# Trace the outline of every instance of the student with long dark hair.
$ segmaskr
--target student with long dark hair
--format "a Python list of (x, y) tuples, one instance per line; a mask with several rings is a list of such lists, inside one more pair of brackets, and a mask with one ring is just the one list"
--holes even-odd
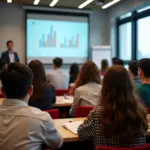
[(129, 75), (127, 71), (124, 67), (117, 65), (119, 66), (114, 66), (109, 69), (106, 73), (104, 77), (99, 106), (94, 109), (90, 114), (87, 120), (79, 127), (78, 132), (79, 136), (82, 140), (86, 140), (91, 139), (94, 143), (94, 147), (101, 146), (99, 145), (114, 147), (127, 147), (138, 146), (142, 145), (146, 143), (146, 132), (148, 127), (147, 116), (146, 110), (134, 92), (135, 91), (131, 82)]
[(42, 63), (38, 60), (34, 60), (30, 62), (29, 66), (33, 72), (34, 76), (33, 79), (33, 83), (34, 89), (33, 94), (30, 99), (29, 104), (31, 106), (36, 107), (42, 110), (48, 110), (52, 108), (52, 103), (55, 103), (56, 97), (55, 93), (55, 89), (53, 85), (48, 83), (47, 83), (46, 79), (46, 75), (44, 67)]

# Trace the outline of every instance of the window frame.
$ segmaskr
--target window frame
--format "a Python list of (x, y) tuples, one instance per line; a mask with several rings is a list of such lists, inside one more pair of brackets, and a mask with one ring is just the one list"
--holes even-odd
[(118, 57), (120, 56), (119, 43), (120, 45), (119, 40), (119, 26), (127, 23), (131, 22), (132, 26), (131, 24), (132, 28), (131, 29), (132, 33), (131, 37), (132, 41), (131, 46), (131, 60), (124, 61), (126, 65), (127, 64), (132, 60), (137, 60), (137, 50), (138, 52), (137, 48), (138, 44), (137, 43), (138, 39), (137, 34), (138, 36), (137, 24), (138, 20), (143, 18), (148, 17), (150, 16), (150, 9), (147, 9), (147, 10), (140, 12), (139, 12), (136, 10), (132, 12), (131, 11), (132, 15), (129, 17), (127, 17), (123, 19), (119, 19), (121, 18), (119, 16), (116, 20), (117, 34), (116, 39), (117, 37), (116, 42), (116, 56)]

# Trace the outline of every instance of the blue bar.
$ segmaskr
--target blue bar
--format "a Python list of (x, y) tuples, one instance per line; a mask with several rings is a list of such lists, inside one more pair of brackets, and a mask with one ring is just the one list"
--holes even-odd
[(43, 32), (42, 37), (42, 47), (45, 47), (45, 36)]
[(67, 45), (67, 38), (65, 36), (64, 41), (64, 46), (66, 49)]
[(53, 27), (51, 25), (50, 30), (50, 47), (53, 47)]
[(74, 37), (72, 35), (72, 48), (74, 48)]

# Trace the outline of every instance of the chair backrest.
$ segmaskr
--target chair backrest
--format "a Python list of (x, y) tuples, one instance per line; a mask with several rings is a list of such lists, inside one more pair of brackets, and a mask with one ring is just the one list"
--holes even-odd
[(60, 118), (60, 114), (59, 109), (54, 109), (50, 110), (45, 110), (45, 112), (48, 112), (52, 118), (53, 119), (59, 119)]
[(149, 115), (150, 113), (150, 108), (147, 108), (147, 111)]
[(68, 91), (70, 90), (66, 89), (56, 89), (56, 96), (63, 96), (64, 94), (68, 94)]
[(92, 109), (95, 107), (92, 106), (78, 106), (75, 113), (75, 117), (78, 118), (83, 117), (87, 117)]
[(145, 145), (141, 146), (126, 148), (120, 148), (108, 147), (100, 146), (95, 149), (98, 150), (150, 150), (150, 144)]

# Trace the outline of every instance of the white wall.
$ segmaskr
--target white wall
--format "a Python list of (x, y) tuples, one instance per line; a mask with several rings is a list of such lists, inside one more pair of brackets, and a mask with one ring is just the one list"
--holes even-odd
[[(16, 51), (18, 52), (22, 62), (24, 63), (25, 61), (25, 13), (22, 7), (18, 5), (2, 3), (0, 3), (0, 52), (6, 50), (6, 45), (5, 45), (7, 40), (13, 40), (15, 44)], [(103, 11), (97, 11), (99, 10), (92, 12), (90, 19), (90, 45), (105, 45), (109, 44), (109, 37), (108, 39), (109, 34), (108, 29), (108, 21), (107, 12)]]
[(110, 43), (112, 47), (112, 51), (113, 53), (112, 52), (113, 57), (116, 56), (116, 17), (117, 17), (121, 15), (130, 11), (132, 11), (139, 8), (143, 8), (142, 7), (150, 5), (150, 0), (124, 0), (123, 2), (115, 6), (110, 8), (109, 10), (108, 8), (108, 13), (110, 28)]

